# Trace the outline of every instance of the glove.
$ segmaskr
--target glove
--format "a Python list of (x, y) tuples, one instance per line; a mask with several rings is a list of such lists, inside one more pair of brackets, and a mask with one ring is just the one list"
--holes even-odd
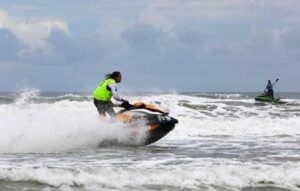
[(128, 109), (130, 107), (130, 103), (126, 100), (122, 100), (122, 102), (120, 106), (126, 109)]

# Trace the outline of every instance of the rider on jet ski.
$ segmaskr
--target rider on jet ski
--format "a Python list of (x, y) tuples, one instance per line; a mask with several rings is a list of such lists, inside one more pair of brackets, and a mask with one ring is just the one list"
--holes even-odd
[(271, 83), (271, 80), (268, 80), (268, 83), (265, 89), (265, 91), (264, 91), (266, 96), (270, 96), (273, 100), (274, 98), (273, 85), (275, 85)]
[(101, 82), (98, 87), (94, 90), (93, 95), (94, 99), (94, 103), (100, 115), (105, 116), (106, 116), (106, 113), (110, 115), (110, 116), (115, 118), (116, 114), (113, 108), (115, 106), (114, 105), (111, 101), (112, 96), (115, 100), (116, 100), (123, 103), (119, 106), (121, 106), (125, 108), (128, 108), (130, 104), (127, 100), (123, 99), (118, 92), (117, 87), (117, 83), (120, 83), (122, 79), (122, 74), (118, 71), (114, 71), (113, 73), (105, 75), (106, 79)]

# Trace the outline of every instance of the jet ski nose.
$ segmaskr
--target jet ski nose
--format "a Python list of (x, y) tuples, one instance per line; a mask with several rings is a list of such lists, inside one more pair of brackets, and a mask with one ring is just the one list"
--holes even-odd
[(173, 118), (172, 117), (172, 122), (176, 124), (179, 122), (177, 119)]

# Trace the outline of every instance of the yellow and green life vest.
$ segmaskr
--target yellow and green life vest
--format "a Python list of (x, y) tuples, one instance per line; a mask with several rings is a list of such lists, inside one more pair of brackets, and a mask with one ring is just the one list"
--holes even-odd
[(112, 96), (112, 92), (107, 89), (107, 86), (111, 84), (116, 84), (116, 81), (113, 79), (109, 78), (101, 82), (99, 86), (94, 90), (93, 95), (95, 99), (102, 101), (110, 101)]

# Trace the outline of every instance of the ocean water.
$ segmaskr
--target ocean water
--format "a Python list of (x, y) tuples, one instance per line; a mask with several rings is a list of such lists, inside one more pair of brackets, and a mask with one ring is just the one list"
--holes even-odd
[[(123, 124), (109, 121), (103, 122), (99, 118), (89, 93), (43, 93), (33, 90), (28, 90), (21, 93), (0, 93), (0, 190), (43, 190), (47, 191), (58, 190), (92, 191), (99, 190), (147, 190), (151, 191), (166, 190), (243, 191), (277, 191), (300, 190), (300, 93), (283, 93), (277, 94), (289, 103), (282, 105), (256, 103), (253, 97), (259, 93), (147, 93), (131, 94), (127, 96), (130, 102), (142, 101), (153, 104), (169, 112), (172, 117), (176, 118), (180, 121), (169, 134), (154, 144), (143, 146), (138, 144), (143, 137), (143, 131), (136, 140), (132, 140)], [(119, 144), (112, 144), (109, 140), (118, 140)]]

